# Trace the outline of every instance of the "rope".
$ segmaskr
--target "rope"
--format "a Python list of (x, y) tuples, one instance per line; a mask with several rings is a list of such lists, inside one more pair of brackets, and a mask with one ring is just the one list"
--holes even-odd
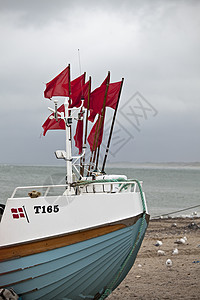
[(107, 288), (99, 299), (100, 300), (102, 300), (106, 298), (111, 294), (114, 287), (117, 281), (121, 275), (129, 261), (135, 249), (139, 242), (144, 224), (146, 213), (146, 208), (145, 203), (141, 186), (139, 181), (137, 180), (129, 180), (136, 182), (139, 188), (139, 190), (142, 202), (143, 210), (143, 215), (142, 220), (138, 233), (137, 238), (132, 248), (129, 253), (129, 254), (121, 266), (119, 271), (113, 280)]
[[(183, 209), (168, 213), (164, 214), (161, 215), (164, 216), (165, 216), (173, 214), (184, 211), (199, 207), (200, 207), (200, 205), (195, 205), (197, 206), (193, 206)], [(160, 216), (153, 216), (152, 219), (155, 218), (159, 218), (162, 216), (158, 215)]]

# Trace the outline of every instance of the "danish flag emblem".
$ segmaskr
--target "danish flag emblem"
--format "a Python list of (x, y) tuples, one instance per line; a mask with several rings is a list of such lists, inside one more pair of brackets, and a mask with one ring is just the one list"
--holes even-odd
[(15, 219), (26, 218), (29, 223), (28, 217), (25, 210), (25, 209), (24, 205), (23, 207), (15, 208), (11, 208), (11, 211), (13, 219)]

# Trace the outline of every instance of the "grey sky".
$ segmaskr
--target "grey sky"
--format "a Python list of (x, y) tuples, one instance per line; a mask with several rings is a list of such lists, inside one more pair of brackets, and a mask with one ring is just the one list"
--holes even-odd
[[(110, 161), (130, 161), (137, 162), (154, 161), (200, 161), (200, 86), (199, 82), (200, 64), (199, 54), (200, 50), (200, 1), (154, 1), (73, 1), (61, 0), (53, 1), (49, 0), (37, 1), (8, 1), (0, 1), (0, 95), (1, 103), (0, 124), (1, 154), (0, 163), (43, 164), (56, 164), (53, 151), (64, 147), (64, 135), (62, 131), (49, 131), (45, 137), (39, 138), (42, 131), (41, 125), (49, 114), (47, 108), (51, 103), (43, 97), (44, 83), (49, 81), (66, 67), (70, 62), (72, 71), (72, 79), (79, 75), (78, 48), (80, 49), (81, 63), (81, 70), (92, 76), (92, 89), (96, 88), (104, 79), (109, 69), (112, 82), (125, 78), (120, 106), (121, 110), (130, 98), (138, 92), (147, 100), (146, 104), (150, 109), (148, 115), (139, 117), (138, 131), (128, 119), (130, 115), (130, 106), (126, 112), (118, 110), (118, 127), (126, 129), (127, 135), (122, 129), (120, 139), (125, 138), (126, 145), (118, 147), (119, 143), (113, 143), (111, 149), (114, 156), (110, 155)], [(134, 112), (139, 114), (134, 107), (138, 105), (136, 96), (135, 103), (131, 103)], [(153, 115), (153, 108), (158, 112)], [(129, 114), (125, 118), (124, 113)]]

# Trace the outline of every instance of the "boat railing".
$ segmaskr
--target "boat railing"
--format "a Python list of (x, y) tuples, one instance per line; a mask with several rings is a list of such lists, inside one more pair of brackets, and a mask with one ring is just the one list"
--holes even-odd
[(25, 197), (29, 196), (31, 198), (36, 198), (40, 196), (44, 196), (42, 197), (49, 196), (53, 196), (57, 195), (57, 196), (65, 192), (67, 188), (67, 185), (65, 184), (61, 184), (59, 185), (50, 185), (32, 186), (26, 186), (16, 187), (11, 196), (11, 198), (21, 197)]
[[(106, 181), (96, 180), (92, 182), (81, 182), (81, 181), (74, 185), (78, 191), (78, 193), (113, 193), (132, 192), (138, 192), (139, 190), (138, 185), (134, 180), (118, 181)], [(142, 182), (140, 182), (140, 185), (142, 185)]]
[[(78, 195), (84, 193), (114, 193), (139, 192), (139, 190), (137, 182), (133, 180), (119, 181), (107, 181), (103, 182), (101, 181), (95, 180), (90, 182), (84, 181), (74, 182), (71, 186), (71, 195)], [(47, 196), (52, 196), (69, 195), (69, 188), (67, 184), (62, 184), (58, 185), (54, 185), (32, 186), (16, 187), (12, 194), (10, 198), (18, 198), (30, 196), (28, 197), (32, 198), (36, 198), (40, 196), (46, 197)], [(142, 185), (142, 181), (140, 181), (140, 185)]]

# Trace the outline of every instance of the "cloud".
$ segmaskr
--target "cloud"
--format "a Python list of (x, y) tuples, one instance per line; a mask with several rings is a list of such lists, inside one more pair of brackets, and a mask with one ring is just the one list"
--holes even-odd
[[(47, 107), (51, 104), (43, 98), (44, 83), (49, 81), (70, 63), (72, 71), (72, 79), (80, 74), (78, 52), (80, 48), (81, 70), (92, 76), (92, 85), (93, 89), (99, 85), (105, 77), (109, 69), (111, 73), (111, 81), (117, 81), (124, 77), (125, 81), (121, 99), (121, 107), (137, 90), (158, 110), (158, 116), (144, 126), (148, 128), (148, 134), (144, 136), (143, 143), (153, 140), (162, 143), (163, 139), (163, 132), (154, 130), (165, 126), (165, 136), (177, 145), (175, 153), (168, 151), (168, 146), (162, 149), (163, 153), (163, 159), (172, 161), (177, 158), (182, 149), (185, 137), (180, 134), (184, 131), (188, 133), (188, 139), (197, 143), (197, 149), (200, 143), (196, 141), (197, 133), (200, 128), (198, 113), (200, 106), (199, 96), (200, 92), (199, 82), (200, 22), (199, 16), (200, 8), (200, 1), (75, 1), (44, 1), (0, 1), (1, 8), (0, 15), (0, 36), (1, 40), (0, 61), (1, 137), (4, 142), (4, 161), (10, 162), (10, 156), (7, 156), (7, 149), (12, 147), (12, 139), (19, 142), (17, 148), (21, 154), (20, 163), (25, 155), (24, 147), (34, 139), (34, 152), (29, 148), (27, 159), (35, 163), (38, 158), (37, 150), (44, 144), (43, 153), (55, 150), (50, 140), (55, 138), (56, 133), (50, 133), (47, 139), (38, 140), (42, 124), (48, 114)], [(131, 146), (123, 150), (130, 160), (156, 160), (156, 153), (161, 153), (154, 142), (151, 146), (151, 151), (142, 155), (139, 149), (133, 158)], [(183, 156), (188, 160), (193, 160), (194, 153), (188, 149), (188, 155)], [(140, 144), (143, 134), (135, 137), (134, 142)], [(171, 138), (172, 131), (177, 132), (177, 141)], [(17, 155), (12, 161), (18, 163)], [(57, 140), (61, 138), (59, 132)], [(196, 154), (195, 160), (199, 159)]]

